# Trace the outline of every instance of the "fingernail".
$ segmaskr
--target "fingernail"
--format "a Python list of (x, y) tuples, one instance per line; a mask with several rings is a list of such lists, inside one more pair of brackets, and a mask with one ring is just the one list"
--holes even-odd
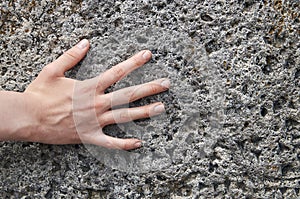
[(150, 59), (152, 54), (151, 53), (149, 50), (147, 50), (143, 53), (142, 57), (143, 55), (143, 58), (147, 60)]
[(160, 113), (165, 112), (165, 110), (164, 105), (161, 104), (154, 107), (154, 112), (156, 113)]
[(170, 83), (169, 79), (165, 79), (167, 80), (163, 80), (161, 83), (161, 87), (162, 86), (166, 88), (169, 88), (170, 87)]
[(81, 49), (85, 49), (88, 45), (89, 43), (87, 39), (84, 39), (80, 41), (77, 45), (77, 47), (79, 47)]
[(142, 143), (143, 142), (139, 141), (135, 143), (134, 146), (134, 147), (138, 148), (141, 147)]

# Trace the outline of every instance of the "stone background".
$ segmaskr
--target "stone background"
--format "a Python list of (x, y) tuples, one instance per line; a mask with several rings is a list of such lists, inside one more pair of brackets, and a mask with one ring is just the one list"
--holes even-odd
[[(82, 0), (64, 1), (5, 0), (0, 2), (0, 71), (1, 75), (0, 84), (3, 90), (23, 91), (45, 65), (56, 58), (84, 37), (91, 41), (91, 50), (85, 59), (73, 70), (68, 73), (69, 77), (80, 79), (91, 77), (125, 59), (140, 49), (149, 48), (153, 53), (153, 59), (140, 71), (126, 79), (115, 88), (152, 80), (161, 76), (168, 76), (172, 81), (173, 85), (169, 92), (142, 100), (132, 105), (139, 105), (162, 99), (167, 106), (167, 113), (159, 119), (144, 120), (133, 123), (136, 128), (129, 129), (118, 126), (107, 127), (107, 133), (121, 137), (141, 136), (146, 141), (143, 148), (129, 153), (144, 154), (157, 154), (156, 158), (145, 159), (144, 163), (152, 165), (150, 170), (144, 173), (140, 163), (136, 172), (124, 162), (124, 170), (114, 167), (108, 167), (108, 163), (113, 160), (120, 160), (120, 156), (106, 152), (97, 154), (82, 145), (53, 146), (35, 143), (0, 142), (0, 198), (115, 198), (298, 198), (300, 189), (300, 97), (300, 31), (299, 22), (300, 4), (298, 0), (264, 0), (260, 1), (250, 0), (197, 0), (182, 1), (176, 0), (148, 1), (119, 0), (113, 1)], [(139, 134), (141, 128), (146, 130)]]

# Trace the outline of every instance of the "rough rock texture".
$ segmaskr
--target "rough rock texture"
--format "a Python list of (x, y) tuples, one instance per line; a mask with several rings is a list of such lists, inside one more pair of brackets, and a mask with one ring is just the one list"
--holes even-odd
[(173, 85), (169, 92), (144, 99), (129, 105), (133, 107), (162, 99), (167, 106), (167, 113), (161, 117), (133, 122), (128, 125), (108, 126), (105, 132), (120, 137), (140, 137), (145, 140), (144, 147), (135, 151), (121, 153), (82, 145), (55, 146), (33, 143), (0, 142), (0, 198), (21, 198), (26, 195), (30, 198), (224, 198), (298, 198), (300, 194), (300, 58), (300, 28), (299, 21), (300, 5), (298, 0), (265, 0), (261, 1), (247, 0), (197, 0), (182, 1), (178, 0), (150, 1), (119, 0), (113, 1), (82, 0), (63, 1), (5, 0), (0, 2), (0, 71), (1, 75), (0, 84), (3, 90), (23, 91), (45, 65), (83, 38), (88, 38), (91, 42), (91, 50), (85, 59), (75, 68), (68, 73), (69, 77), (83, 79), (95, 76), (115, 64), (125, 59), (140, 49), (149, 48), (153, 53), (153, 59), (141, 69), (110, 89), (110, 90), (167, 76), (172, 80)]

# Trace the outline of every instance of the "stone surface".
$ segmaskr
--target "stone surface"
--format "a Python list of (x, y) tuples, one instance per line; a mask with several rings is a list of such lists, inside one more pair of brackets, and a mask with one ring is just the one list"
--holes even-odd
[(298, 198), (300, 186), (300, 131), (300, 52), (299, 1), (293, 0), (282, 1), (278, 0), (271, 1), (237, 0), (223, 1), (194, 0), (134, 1), (127, 0), (105, 1), (88, 0), (58, 1), (8, 1), (0, 2), (0, 71), (1, 75), (0, 84), (3, 90), (23, 91), (45, 65), (83, 38), (91, 40), (91, 49), (85, 59), (66, 75), (73, 78), (83, 79), (95, 76), (141, 49), (149, 48), (153, 53), (153, 59), (141, 69), (110, 89), (110, 90), (167, 76), (172, 80), (173, 85), (169, 92), (144, 99), (129, 105), (134, 106), (161, 100), (167, 105), (167, 113), (158, 118), (133, 122), (128, 125), (110, 126), (106, 128), (106, 133), (120, 137), (139, 137), (145, 140), (143, 148), (123, 154), (83, 145), (54, 146), (35, 143), (0, 142), (0, 193), (1, 197), (30, 198), (224, 198)]

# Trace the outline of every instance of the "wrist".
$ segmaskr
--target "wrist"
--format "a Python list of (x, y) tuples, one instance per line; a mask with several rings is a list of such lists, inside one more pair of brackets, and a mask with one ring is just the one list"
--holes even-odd
[(6, 140), (25, 141), (29, 141), (35, 128), (37, 123), (34, 118), (35, 111), (35, 107), (32, 107), (34, 103), (30, 101), (30, 96), (25, 93), (21, 93), (5, 91), (1, 92), (0, 101), (2, 105), (0, 105), (1, 115), (2, 124), (0, 128), (0, 140)]
[(37, 117), (34, 116), (38, 115), (36, 113), (36, 109), (37, 105), (33, 98), (32, 99), (31, 94), (27, 93), (23, 92), (25, 93), (19, 93), (18, 99), (19, 109), (19, 116), (16, 121), (14, 131), (13, 140), (20, 141), (31, 141), (35, 131), (37, 130), (38, 124)]

